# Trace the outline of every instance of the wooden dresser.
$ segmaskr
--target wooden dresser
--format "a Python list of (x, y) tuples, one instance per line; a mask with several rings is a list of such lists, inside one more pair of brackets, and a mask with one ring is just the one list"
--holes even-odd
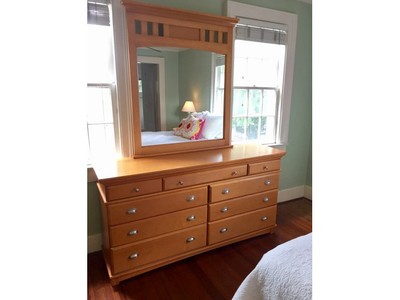
[(116, 285), (123, 280), (170, 263), (219, 247), (262, 234), (272, 232), (276, 226), (276, 206), (279, 182), (280, 160), (285, 153), (284, 151), (260, 145), (237, 145), (231, 148), (136, 159), (124, 159), (95, 165), (95, 171), (98, 178), (103, 226), (103, 251), (112, 285)]

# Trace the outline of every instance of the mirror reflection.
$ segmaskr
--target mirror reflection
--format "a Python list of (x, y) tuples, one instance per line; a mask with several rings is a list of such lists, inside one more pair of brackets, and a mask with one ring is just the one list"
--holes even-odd
[[(140, 116), (142, 137), (142, 146), (210, 140), (223, 138), (224, 81), (225, 67), (225, 56), (217, 53), (192, 49), (172, 48), (160, 48), (149, 47), (145, 48), (138, 48), (138, 76)], [(188, 110), (184, 104), (190, 101), (192, 105)]]

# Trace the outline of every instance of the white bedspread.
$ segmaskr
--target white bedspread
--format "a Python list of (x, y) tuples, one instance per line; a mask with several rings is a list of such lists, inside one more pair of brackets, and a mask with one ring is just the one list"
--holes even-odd
[(159, 131), (157, 132), (142, 132), (142, 145), (144, 146), (148, 146), (162, 144), (180, 143), (183, 142), (190, 142), (191, 140), (178, 136), (174, 135), (173, 131)]
[(291, 300), (307, 300), (312, 299), (312, 233), (296, 238), (278, 246), (265, 254), (255, 268), (245, 279), (239, 287), (233, 298), (235, 300)]

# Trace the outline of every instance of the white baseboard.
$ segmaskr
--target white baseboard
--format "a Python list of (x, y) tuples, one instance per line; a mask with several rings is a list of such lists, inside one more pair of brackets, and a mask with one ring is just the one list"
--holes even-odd
[(88, 237), (88, 253), (97, 252), (97, 251), (101, 251), (102, 247), (102, 234), (100, 233), (96, 234), (90, 235)]
[(306, 185), (305, 187), (304, 185), (304, 197), (310, 200), (312, 200), (312, 187)]
[[(278, 191), (278, 203), (287, 201), (303, 197), (312, 200), (312, 187), (308, 186), (302, 186), (299, 186), (283, 190)], [(101, 248), (102, 242), (102, 233), (92, 235), (88, 236), (88, 253), (97, 252), (97, 251), (101, 251), (102, 247)]]
[(287, 201), (303, 197), (312, 200), (312, 187), (308, 186), (301, 185), (296, 187), (286, 189), (278, 191), (278, 203)]

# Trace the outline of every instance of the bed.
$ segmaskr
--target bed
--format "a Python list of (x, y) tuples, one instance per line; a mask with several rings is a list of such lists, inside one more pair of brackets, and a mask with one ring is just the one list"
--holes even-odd
[(241, 284), (233, 297), (233, 300), (283, 300), (300, 299), (305, 300), (312, 299), (312, 233), (296, 238), (278, 246), (264, 254), (262, 258), (251, 273), (245, 279)]
[(211, 113), (207, 111), (192, 113), (187, 117), (183, 118), (177, 126), (177, 127), (170, 131), (142, 132), (142, 146), (149, 146), (161, 144), (168, 144), (192, 141), (216, 139), (222, 138), (223, 126), (223, 119), (222, 115)]

